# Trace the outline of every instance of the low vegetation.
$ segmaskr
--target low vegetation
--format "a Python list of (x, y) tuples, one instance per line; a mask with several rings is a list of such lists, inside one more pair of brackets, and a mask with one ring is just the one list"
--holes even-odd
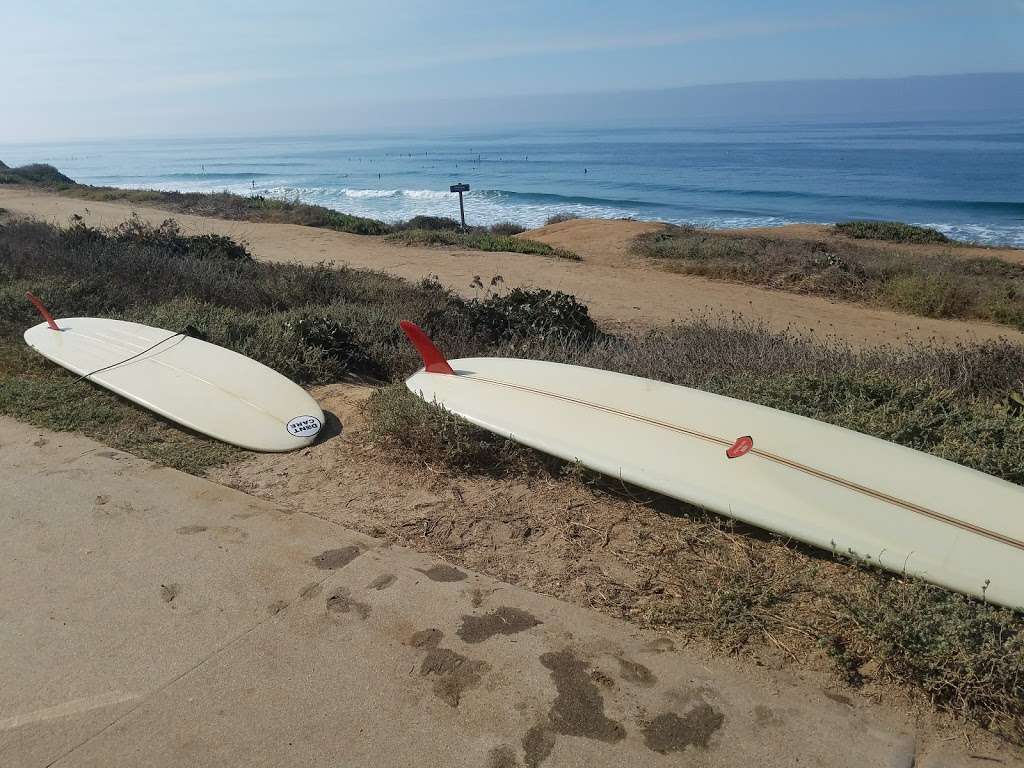
[(379, 220), (343, 213), (323, 206), (256, 195), (247, 196), (224, 192), (207, 193), (148, 190), (134, 190), (73, 184), (59, 185), (52, 188), (61, 194), (82, 199), (106, 202), (127, 202), (157, 207), (175, 213), (234, 220), (302, 225), (361, 235), (380, 235), (390, 231), (389, 226)]
[[(62, 229), (38, 222), (0, 222), (0, 412), (53, 429), (75, 429), (143, 456), (196, 472), (236, 455), (235, 450), (171, 426), (43, 360), (25, 347), (20, 333), (39, 321), (23, 292), (33, 290), (59, 315), (103, 315), (180, 329), (256, 358), (304, 384), (356, 379), (397, 383), (420, 363), (396, 326), (401, 317), (420, 323), (450, 356), (513, 355), (592, 366), (708, 389), (843, 425), (966, 464), (1016, 483), (1024, 483), (1024, 348), (1005, 342), (950, 348), (857, 350), (770, 331), (758, 325), (696, 317), (665, 330), (629, 337), (609, 336), (594, 324), (584, 304), (558, 292), (488, 290), (481, 298), (465, 300), (434, 282), (410, 283), (378, 273), (342, 268), (264, 263), (249, 259), (243, 246), (183, 236), (170, 222), (156, 229), (137, 222), (110, 231), (78, 224)], [(1024, 617), (946, 591), (813, 553), (681, 504), (628, 491), (658, 508), (629, 550), (651, 571), (644, 585), (611, 588), (596, 605), (645, 625), (672, 628), (733, 651), (773, 644), (793, 656), (813, 648), (854, 686), (869, 678), (916, 688), (936, 703), (1017, 740), (1024, 740)], [(615, 495), (614, 486), (471, 427), (394, 385), (382, 388), (367, 405), (377, 441), (418, 461), (447, 465), (460, 472), (500, 475), (565, 474), (592, 484), (594, 494)], [(581, 556), (607, 545), (614, 519), (572, 534)]]
[(489, 226), (488, 230), (491, 234), (505, 236), (512, 236), (520, 234), (526, 230), (526, 228), (514, 222), (508, 221), (504, 221), (495, 223)]
[(508, 252), (556, 257), (572, 260), (579, 260), (579, 256), (571, 251), (554, 247), (542, 242), (505, 235), (495, 234), (486, 230), (472, 230), (465, 231), (441, 229), (406, 229), (387, 235), (385, 239), (392, 242), (410, 246), (432, 246), (455, 247), (486, 251)]
[(544, 225), (550, 225), (573, 220), (580, 218), (578, 215), (567, 212), (559, 212), (547, 218)]
[(12, 168), (0, 162), (0, 184), (15, 184), (26, 183), (40, 185), (59, 185), (74, 184), (73, 180), (63, 174), (54, 167), (46, 164), (33, 164)]
[(787, 291), (816, 294), (839, 300), (866, 303), (928, 317), (981, 319), (1024, 329), (1024, 265), (993, 258), (967, 258), (946, 253), (901, 252), (868, 245), (794, 238), (778, 238), (738, 235), (675, 226), (639, 236), (633, 243), (634, 253), (662, 261), (670, 270), (754, 284)]
[(936, 229), (898, 222), (862, 220), (835, 223), (834, 229), (839, 233), (855, 239), (864, 239), (881, 240), (900, 243), (943, 244), (951, 244), (955, 242)]
[(520, 445), (479, 428), (441, 408), (429, 405), (409, 392), (402, 382), (376, 391), (367, 402), (366, 410), (372, 424), (375, 437), (383, 442), (399, 447), (421, 462), (439, 464), (453, 471), (498, 476), (533, 473), (543, 466), (557, 473), (558, 463)]
[(393, 224), (391, 228), (393, 232), (397, 232), (409, 230), (442, 231), (457, 231), (462, 229), (461, 223), (454, 218), (428, 215), (417, 215), (410, 219)]
[(74, 225), (68, 231), (75, 240), (108, 239), (116, 243), (133, 247), (161, 250), (170, 257), (178, 258), (185, 257), (200, 260), (234, 260), (255, 261), (246, 247), (227, 236), (217, 234), (183, 235), (177, 223), (172, 219), (167, 219), (159, 226), (152, 226), (133, 216), (120, 225), (106, 231), (102, 231), (83, 225), (81, 218), (76, 216), (73, 221)]
[(525, 229), (511, 222), (502, 222), (486, 227), (462, 227), (460, 222), (452, 218), (421, 215), (392, 225), (392, 232), (386, 236), (387, 241), (412, 246), (426, 246), (457, 247), (477, 250), (521, 253), (578, 260), (579, 256), (564, 249), (555, 248), (541, 242), (515, 237)]

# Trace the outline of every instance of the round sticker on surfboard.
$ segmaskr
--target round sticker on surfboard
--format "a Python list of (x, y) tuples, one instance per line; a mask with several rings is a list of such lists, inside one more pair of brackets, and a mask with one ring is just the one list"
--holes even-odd
[(286, 426), (289, 433), (298, 437), (308, 437), (315, 436), (320, 430), (322, 426), (320, 419), (316, 417), (307, 415), (295, 417), (288, 422)]

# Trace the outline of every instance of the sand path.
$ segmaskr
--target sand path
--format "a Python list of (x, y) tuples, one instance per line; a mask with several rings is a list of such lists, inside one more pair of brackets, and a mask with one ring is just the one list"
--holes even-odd
[(693, 312), (738, 313), (780, 330), (788, 328), (821, 336), (833, 335), (854, 344), (949, 342), (1005, 338), (1024, 343), (1024, 333), (995, 324), (922, 318), (864, 306), (831, 302), (825, 299), (665, 272), (626, 254), (628, 242), (636, 232), (655, 225), (637, 222), (567, 222), (537, 233), (537, 238), (575, 249), (584, 259), (580, 262), (516, 254), (395, 246), (378, 237), (359, 236), (295, 225), (230, 221), (171, 213), (144, 206), (86, 201), (23, 188), (0, 188), (0, 208), (64, 225), (74, 213), (94, 225), (114, 225), (134, 213), (154, 224), (173, 216), (187, 232), (224, 234), (246, 242), (255, 256), (267, 260), (304, 263), (330, 262), (378, 270), (413, 280), (433, 275), (465, 296), (475, 294), (469, 283), (478, 275), (486, 282), (494, 275), (502, 275), (505, 286), (537, 286), (572, 293), (589, 305), (594, 316), (609, 326), (639, 328), (665, 325), (688, 318)]

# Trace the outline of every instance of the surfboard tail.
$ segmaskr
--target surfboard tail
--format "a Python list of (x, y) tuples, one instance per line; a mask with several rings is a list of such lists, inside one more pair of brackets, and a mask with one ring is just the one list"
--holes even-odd
[(420, 327), (410, 321), (401, 320), (399, 326), (416, 348), (423, 360), (425, 371), (430, 373), (449, 374), (455, 373), (446, 359)]
[(40, 299), (30, 292), (26, 291), (26, 298), (32, 303), (48, 325), (51, 330), (60, 330), (55, 320)]

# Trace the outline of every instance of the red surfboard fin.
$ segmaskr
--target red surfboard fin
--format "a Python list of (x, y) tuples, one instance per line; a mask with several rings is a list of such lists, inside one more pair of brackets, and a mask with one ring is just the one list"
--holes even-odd
[(400, 324), (401, 329), (417, 349), (423, 359), (426, 372), (444, 374), (455, 374), (453, 370), (444, 356), (432, 342), (422, 329), (410, 321), (402, 320)]
[(47, 323), (50, 329), (55, 330), (61, 330), (51, 314), (43, 304), (40, 299), (30, 292), (26, 291), (26, 297), (35, 307), (43, 318)]

